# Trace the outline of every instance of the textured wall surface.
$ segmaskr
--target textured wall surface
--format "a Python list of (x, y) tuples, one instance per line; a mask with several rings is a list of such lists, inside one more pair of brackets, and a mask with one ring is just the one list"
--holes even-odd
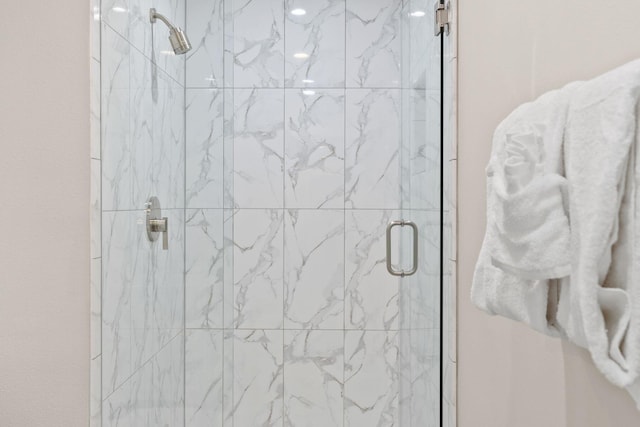
[(459, 373), (458, 418), (461, 427), (491, 426), (496, 427), (579, 427), (630, 426), (640, 424), (640, 415), (626, 393), (609, 384), (594, 367), (585, 351), (543, 336), (511, 321), (486, 315), (471, 305), (469, 296), (472, 274), (484, 233), (485, 167), (490, 151), (492, 132), (502, 118), (518, 105), (570, 81), (589, 78), (640, 56), (638, 17), (640, 13), (640, 4), (631, 0), (621, 1), (611, 7), (595, 0), (495, 2), (491, 3), (461, 0), (459, 12), (459, 257)]
[(89, 3), (85, 0), (73, 0), (64, 2), (19, 1), (2, 3), (3, 24), (0, 28), (0, 48), (3, 52), (0, 88), (0, 193), (3, 202), (0, 211), (0, 425), (9, 427), (38, 426), (82, 427), (88, 424), (89, 392), (89, 219), (87, 213), (89, 201)]

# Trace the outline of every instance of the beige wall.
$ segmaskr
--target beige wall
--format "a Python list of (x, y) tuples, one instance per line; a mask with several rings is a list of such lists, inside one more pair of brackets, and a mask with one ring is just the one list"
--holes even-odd
[(595, 369), (584, 351), (533, 332), (514, 322), (486, 315), (471, 305), (469, 297), (473, 269), (481, 243), (485, 227), (484, 203), (485, 197), (484, 168), (488, 159), (493, 129), (514, 107), (546, 91), (573, 80), (589, 78), (632, 59), (640, 57), (640, 1), (627, 0), (611, 3), (593, 0), (499, 0), (495, 1), (459, 0), (459, 322), (459, 378), (458, 417), (460, 427), (628, 427), (640, 425), (640, 415), (627, 395), (606, 382)]
[(89, 1), (83, 0), (45, 1), (15, 0), (2, 2), (0, 33), (0, 240), (0, 425), (4, 427), (73, 427), (88, 425), (89, 321), (89, 140), (89, 27)]

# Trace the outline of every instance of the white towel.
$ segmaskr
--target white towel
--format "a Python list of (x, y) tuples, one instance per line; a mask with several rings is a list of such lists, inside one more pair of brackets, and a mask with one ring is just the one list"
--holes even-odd
[[(487, 231), (473, 281), (472, 298), (476, 305), (492, 314), (498, 314), (527, 323), (535, 329), (550, 335), (558, 334), (589, 350), (596, 365), (612, 383), (627, 389), (640, 406), (640, 225), (640, 159), (640, 61), (635, 61), (588, 82), (571, 84), (559, 91), (553, 91), (517, 109), (496, 130), (492, 155), (488, 171)], [(566, 257), (559, 256), (555, 265), (552, 258), (539, 249), (546, 245), (556, 255), (567, 244), (562, 213), (569, 217), (570, 242), (567, 251), (570, 255), (570, 275), (566, 277)], [(533, 154), (531, 147), (545, 146), (540, 156)], [(546, 127), (544, 133), (530, 130)], [(514, 158), (518, 166), (514, 172), (512, 165)], [(551, 230), (558, 230), (555, 240)], [(529, 209), (532, 218), (525, 217)]]
[(497, 202), (495, 207), (493, 227), (495, 240), (491, 255), (492, 264), (504, 271), (525, 279), (546, 279), (562, 277), (570, 275), (570, 237), (567, 210), (566, 179), (559, 174), (547, 172), (544, 168), (545, 156), (545, 148), (542, 140), (544, 129), (531, 126), (519, 132), (506, 135), (504, 167), (494, 179), (494, 187)]
[(568, 116), (565, 149), (566, 174), (569, 184), (570, 202), (572, 270), (571, 285), (561, 290), (561, 301), (558, 319), (569, 338), (578, 343), (584, 339), (597, 367), (615, 384), (635, 391), (640, 370), (640, 284), (638, 280), (639, 256), (634, 247), (640, 243), (637, 227), (638, 212), (636, 183), (639, 176), (637, 169), (638, 107), (640, 100), (640, 61), (634, 61), (584, 84), (573, 96)]
[(564, 177), (563, 142), (567, 111), (572, 94), (581, 83), (574, 83), (560, 90), (549, 92), (533, 102), (520, 106), (499, 125), (494, 135), (492, 153), (487, 172), (487, 227), (472, 286), (472, 299), (477, 306), (488, 312), (523, 322), (543, 333), (554, 336), (558, 334), (553, 317), (555, 313), (555, 295), (553, 279), (568, 275), (570, 271), (570, 234), (567, 216), (566, 181)]

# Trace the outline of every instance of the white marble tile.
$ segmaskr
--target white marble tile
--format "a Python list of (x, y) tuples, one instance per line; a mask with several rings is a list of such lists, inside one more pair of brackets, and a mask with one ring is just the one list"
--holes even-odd
[(100, 37), (101, 31), (101, 0), (91, 0), (90, 17), (89, 17), (91, 24), (91, 31), (90, 35), (91, 43), (90, 47), (91, 51), (91, 57), (99, 62), (100, 60), (100, 51), (101, 41)]
[[(128, 212), (108, 212), (103, 214), (102, 224), (103, 230), (102, 252), (103, 254), (102, 285), (102, 380), (103, 396), (106, 397), (120, 386), (131, 374), (131, 289), (136, 271), (148, 270), (148, 259), (138, 256), (139, 250), (140, 237), (136, 229), (136, 213)], [(106, 412), (106, 418), (113, 417)]]
[[(411, 109), (410, 113), (411, 117), (409, 136), (405, 142), (409, 147), (409, 155), (408, 166), (410, 170), (407, 185), (410, 185), (409, 198), (405, 206), (412, 209), (433, 210), (440, 209), (440, 116), (440, 91), (408, 90), (406, 96), (410, 99)], [(443, 167), (447, 167), (447, 159)]]
[(233, 60), (235, 65), (233, 69), (234, 87), (238, 88), (261, 87), (282, 87), (284, 83), (284, 4), (283, 0), (233, 0), (233, 28), (234, 36), (233, 43), (234, 53)]
[(249, 328), (253, 329), (257, 327), (272, 329), (282, 328), (283, 322), (283, 210), (239, 210), (234, 217), (234, 313), (235, 317), (234, 322), (236, 328)]
[(129, 36), (130, 10), (130, 0), (102, 0), (101, 3), (102, 10), (101, 11), (101, 21), (106, 24), (117, 32), (123, 37), (128, 38)]
[(224, 269), (223, 210), (187, 210), (186, 232), (185, 275), (185, 327), (190, 328), (223, 328)]
[(102, 182), (102, 210), (132, 209), (132, 186), (131, 163), (130, 105), (129, 101), (130, 85), (130, 45), (110, 28), (104, 25), (102, 39), (103, 47), (101, 81), (103, 95), (101, 100)]
[(398, 278), (390, 275), (386, 269), (386, 241), (385, 234), (387, 225), (391, 220), (400, 219), (400, 211), (391, 211), (369, 210), (365, 211), (347, 211), (345, 229), (346, 233), (345, 254), (345, 329), (370, 329), (385, 330), (398, 328), (398, 302), (400, 287), (400, 282)]
[(185, 354), (185, 427), (216, 426), (222, 426), (223, 416), (222, 408), (223, 402), (223, 332), (214, 330), (194, 329), (186, 331)]
[(102, 352), (102, 301), (101, 296), (102, 292), (101, 288), (102, 272), (101, 266), (102, 262), (102, 258), (96, 258), (91, 260), (90, 269), (91, 267), (90, 278), (90, 311), (91, 315), (90, 319), (91, 337), (91, 344), (90, 355), (92, 359), (98, 357)]
[(345, 203), (347, 208), (363, 208), (392, 209), (400, 207), (400, 166), (399, 155), (401, 140), (400, 102), (401, 98), (400, 90), (390, 89), (347, 89), (346, 94), (346, 119), (345, 179), (346, 187)]
[(398, 401), (397, 418), (396, 423), (400, 426), (412, 426), (411, 420), (412, 402), (412, 384), (413, 378), (411, 368), (411, 330), (405, 329), (398, 331), (397, 339), (398, 345), (398, 349), (397, 364), (396, 368), (398, 373)]
[(411, 140), (413, 121), (409, 119), (414, 112), (410, 90), (404, 89), (401, 92), (401, 118), (400, 123), (401, 141), (399, 150), (400, 184), (400, 204), (403, 209), (411, 209), (411, 152), (412, 148), (411, 144)]
[(447, 427), (455, 427), (457, 424), (457, 408), (456, 410), (457, 400), (456, 394), (457, 392), (457, 380), (456, 376), (457, 362), (449, 361), (444, 364), (444, 375), (443, 382), (444, 380), (443, 401), (443, 425)]
[(150, 195), (158, 196), (163, 208), (184, 207), (184, 89), (136, 49), (130, 49), (127, 44), (109, 28), (105, 26), (105, 42), (114, 42), (105, 54), (107, 64), (103, 65), (103, 87), (105, 91), (102, 108), (103, 122), (102, 140), (103, 182), (102, 180), (104, 210), (141, 209)]
[(162, 214), (168, 218), (169, 236), (169, 250), (162, 250), (162, 237), (152, 243), (147, 240), (143, 211), (139, 213), (137, 228), (141, 241), (140, 257), (149, 260), (149, 270), (137, 270), (131, 291), (132, 341), (132, 361), (134, 370), (144, 364), (183, 329), (184, 321), (184, 222), (183, 211), (178, 209), (171, 210), (165, 209)]
[(445, 177), (444, 182), (445, 210), (456, 210), (456, 187), (457, 149), (457, 145), (456, 140), (457, 136), (456, 123), (456, 111), (457, 107), (456, 94), (457, 89), (452, 76), (456, 68), (456, 58), (452, 62), (447, 64), (447, 68), (448, 72), (445, 73), (444, 88), (444, 103), (443, 107), (444, 121), (444, 141)]
[(345, 426), (351, 427), (374, 426), (396, 426), (398, 414), (398, 399), (399, 373), (397, 368), (398, 354), (398, 332), (370, 331), (347, 331), (345, 337), (345, 377), (344, 404)]
[(234, 394), (234, 346), (236, 339), (236, 331), (232, 329), (226, 329), (222, 331), (223, 333), (223, 342), (222, 375), (223, 380), (222, 389), (222, 427), (233, 426), (233, 419), (235, 407)]
[(89, 427), (102, 427), (102, 398), (101, 394), (102, 390), (101, 379), (101, 369), (102, 359), (100, 355), (91, 360), (90, 369), (90, 414)]
[[(100, 141), (101, 131), (101, 65), (98, 59), (92, 58), (91, 62), (90, 77), (91, 90), (90, 93), (90, 157), (93, 159), (101, 159), (101, 153)], [(98, 33), (100, 30), (98, 26)]]
[(234, 400), (233, 427), (282, 426), (283, 420), (283, 331), (254, 330), (236, 331), (234, 343), (233, 392)]
[(285, 208), (344, 208), (344, 89), (316, 89), (310, 90), (286, 89), (285, 97)]
[(186, 0), (188, 33), (192, 46), (192, 51), (187, 53), (186, 66), (186, 86), (190, 88), (223, 87), (224, 83), (223, 76), (224, 30), (224, 0), (209, 1), (195, 0)]
[(223, 212), (223, 324), (225, 329), (232, 329), (234, 326), (235, 312), (233, 308), (235, 303), (234, 278), (234, 255), (236, 248), (234, 238), (235, 211), (226, 209)]
[(285, 292), (285, 328), (300, 329), (343, 329), (344, 298), (344, 211), (308, 210), (285, 210), (284, 256)]
[(233, 184), (234, 206), (240, 208), (283, 208), (283, 169), (284, 139), (283, 130), (284, 94), (282, 90), (266, 89), (239, 89), (234, 91), (234, 153), (233, 157), (234, 165)]
[[(403, 289), (409, 296), (409, 301), (408, 313), (411, 319), (411, 325), (412, 329), (438, 328), (440, 313), (439, 303), (440, 299), (440, 247), (439, 212), (413, 211), (405, 212), (405, 217), (415, 222), (419, 229), (418, 264), (418, 270), (415, 275), (404, 279)], [(408, 257), (412, 254), (412, 249), (406, 253)]]
[(438, 357), (439, 351), (438, 330), (413, 330), (411, 334), (411, 375), (412, 379), (411, 388), (412, 401), (411, 408), (411, 419), (412, 425), (430, 427), (439, 427), (439, 407), (440, 403), (439, 382), (439, 372), (440, 366)]
[(286, 36), (285, 47), (285, 83), (287, 87), (344, 87), (345, 81), (345, 0), (285, 0), (285, 32)]
[(156, 195), (161, 202), (163, 208), (183, 208), (185, 204), (185, 92), (183, 87), (171, 79), (163, 72), (157, 70), (157, 99), (154, 98), (153, 110), (152, 181), (152, 194)]
[(405, 87), (410, 88), (425, 88), (433, 90), (439, 89), (440, 85), (440, 37), (434, 35), (433, 28), (433, 23), (435, 22), (434, 11), (434, 3), (427, 0), (410, 0), (409, 7), (408, 25), (402, 29), (407, 32), (410, 43), (410, 52), (404, 53), (409, 60), (410, 79)]
[(224, 23), (223, 28), (223, 45), (224, 49), (223, 56), (223, 86), (226, 88), (232, 88), (235, 86), (234, 82), (235, 56), (235, 42), (234, 19), (234, 2), (238, 0), (223, 0)]
[[(131, 209), (142, 209), (147, 199), (154, 194), (153, 157), (155, 147), (154, 134), (154, 118), (157, 100), (158, 82), (157, 76), (161, 74), (151, 61), (135, 49), (130, 49), (130, 83), (129, 106), (131, 114), (129, 119), (130, 139), (132, 192), (131, 197)], [(167, 201), (161, 198), (161, 206), (165, 209)]]
[(401, 0), (402, 2), (400, 14), (400, 29), (399, 33), (400, 39), (400, 58), (399, 65), (401, 78), (400, 83), (400, 87), (405, 88), (410, 87), (411, 54), (411, 38), (409, 29), (411, 24), (410, 21), (412, 17), (411, 14), (411, 7), (410, 0)]
[(133, 422), (131, 402), (131, 382), (128, 381), (111, 394), (105, 397), (102, 403), (101, 413), (102, 419), (102, 427), (137, 427), (131, 422)]
[(101, 170), (101, 160), (91, 159), (91, 163), (90, 202), (90, 255), (91, 259), (99, 258), (101, 255), (101, 215), (102, 211), (101, 206), (101, 179), (102, 175)]
[(187, 89), (186, 94), (186, 206), (193, 208), (223, 208), (224, 162), (224, 144), (223, 135), (224, 113), (223, 109), (224, 91), (215, 89)]
[(346, 81), (347, 87), (373, 87), (377, 88), (400, 87), (401, 74), (400, 70), (401, 58), (401, 24), (400, 15), (402, 4), (402, 0), (346, 0)]
[(158, 13), (162, 14), (175, 26), (185, 29), (185, 6), (183, 0), (104, 0), (102, 6), (102, 17), (104, 22), (132, 44), (134, 48), (155, 63), (173, 79), (184, 86), (184, 69), (185, 59), (184, 55), (174, 55), (169, 40), (169, 29), (159, 21), (155, 24), (151, 24), (149, 18), (149, 11), (152, 7), (156, 8)]
[(168, 343), (137, 372), (131, 379), (131, 398), (132, 426), (179, 426), (184, 424), (184, 336), (182, 333)]
[[(234, 162), (234, 156), (236, 148), (235, 139), (235, 89), (223, 89), (223, 96), (223, 165), (222, 169), (223, 177), (223, 208), (233, 208), (235, 203), (234, 172), (235, 165)], [(250, 144), (253, 140), (249, 139)], [(233, 0), (224, 0), (228, 2)]]
[(185, 76), (185, 55), (175, 55), (169, 41), (169, 29), (159, 21), (152, 25), (149, 20), (149, 8), (156, 8), (157, 12), (163, 15), (175, 26), (185, 29), (185, 0), (129, 0), (129, 42), (156, 64), (174, 80), (184, 86)]
[(284, 425), (288, 427), (343, 427), (344, 335), (344, 331), (285, 331), (284, 340)]

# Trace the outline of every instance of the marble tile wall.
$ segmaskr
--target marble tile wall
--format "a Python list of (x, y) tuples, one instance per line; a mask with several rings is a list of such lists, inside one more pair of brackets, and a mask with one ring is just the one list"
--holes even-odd
[[(422, 0), (111, 0), (94, 0), (97, 16), (92, 64), (97, 103), (92, 104), (92, 171), (96, 178), (92, 187), (92, 315), (100, 326), (92, 330), (92, 364), (101, 375), (92, 375), (93, 426), (367, 426), (439, 426), (439, 327), (454, 328), (450, 321), (439, 324), (439, 45), (432, 41), (433, 6)], [(390, 220), (405, 217), (420, 226), (420, 267), (416, 276), (401, 281), (387, 274), (385, 266), (385, 226)], [(170, 250), (166, 252), (146, 240), (142, 208), (148, 196), (157, 194), (170, 221)], [(186, 30), (194, 47), (184, 58), (170, 55), (165, 28), (150, 28), (146, 14), (152, 5)], [(394, 264), (408, 266), (410, 235), (403, 230), (396, 235)], [(452, 230), (454, 186), (447, 190), (447, 230)], [(455, 372), (455, 349), (445, 352), (448, 378)], [(444, 279), (449, 283), (455, 268), (447, 261)]]
[(101, 427), (102, 409), (101, 393), (102, 389), (101, 373), (102, 365), (102, 287), (101, 226), (102, 222), (101, 191), (101, 108), (101, 79), (100, 28), (101, 24), (100, 13), (100, 0), (92, 0), (90, 11), (90, 41), (91, 49), (90, 68), (90, 166), (91, 173), (90, 194), (90, 272), (90, 324), (91, 342), (90, 355), (91, 359), (90, 368), (90, 427)]
[[(409, 57), (411, 43), (422, 46), (432, 33), (432, 6), (423, 1), (381, 0), (186, 0), (187, 29), (195, 47), (187, 56), (186, 77), (186, 328), (185, 420), (187, 426), (213, 425), (232, 426), (438, 426), (439, 382), (439, 173), (439, 74), (435, 72), (434, 43)], [(420, 224), (420, 269), (416, 279), (404, 283), (385, 272), (385, 229), (388, 222), (403, 216)], [(426, 16), (411, 17), (414, 11), (426, 11)]]
[[(94, 90), (92, 101), (92, 163), (95, 167), (92, 209), (92, 249), (94, 285), (92, 304), (94, 321), (92, 353), (97, 371), (92, 373), (92, 426), (139, 426), (182, 425), (184, 421), (184, 350), (185, 192), (185, 59), (172, 53), (168, 39), (168, 30), (162, 25), (152, 26), (148, 19), (149, 8), (155, 7), (178, 26), (185, 27), (185, 4), (178, 0), (102, 0), (101, 4), (96, 0), (93, 6), (92, 50), (96, 68), (93, 74)], [(145, 201), (154, 194), (161, 200), (163, 215), (169, 218), (169, 250), (163, 251), (160, 242), (151, 243), (147, 240), (144, 213)]]

